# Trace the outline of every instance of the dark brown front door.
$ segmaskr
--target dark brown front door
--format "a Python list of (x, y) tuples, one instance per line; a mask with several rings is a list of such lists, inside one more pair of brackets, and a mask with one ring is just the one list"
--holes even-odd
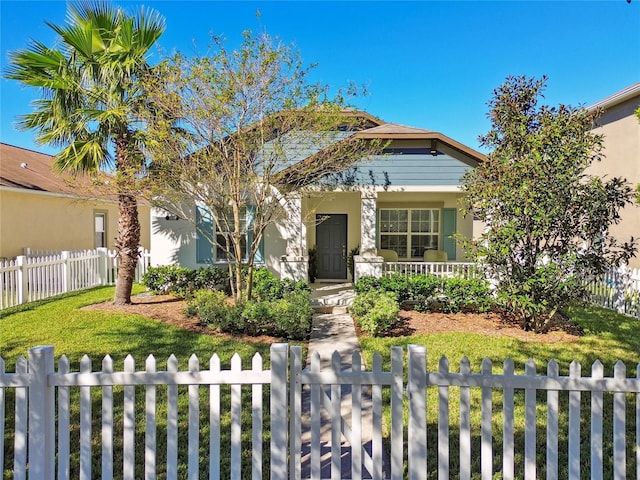
[(318, 278), (331, 279), (346, 279), (347, 275), (346, 268), (347, 224), (347, 214), (316, 214), (316, 220), (317, 224), (316, 229), (316, 241), (318, 260)]

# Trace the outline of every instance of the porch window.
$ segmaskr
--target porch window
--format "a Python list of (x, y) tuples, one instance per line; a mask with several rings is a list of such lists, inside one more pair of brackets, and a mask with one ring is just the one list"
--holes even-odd
[[(226, 263), (228, 259), (226, 248), (228, 244), (225, 225), (216, 225), (210, 212), (205, 207), (197, 207), (197, 216), (196, 220), (197, 224), (196, 235), (196, 263)], [(241, 214), (241, 246), (243, 254), (243, 261), (247, 259), (248, 255), (247, 228), (248, 220), (247, 209), (242, 207)], [(232, 215), (229, 211), (228, 223), (233, 223)], [(211, 244), (211, 239), (215, 239), (215, 245)]]
[(437, 250), (440, 233), (440, 209), (380, 209), (379, 214), (379, 242), (380, 248), (397, 251), (399, 259), (423, 260), (424, 250)]

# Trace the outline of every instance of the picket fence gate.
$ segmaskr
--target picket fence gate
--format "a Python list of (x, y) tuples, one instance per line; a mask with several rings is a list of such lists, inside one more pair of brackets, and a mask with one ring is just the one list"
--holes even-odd
[[(29, 350), (29, 359), (19, 358), (14, 373), (6, 373), (4, 361), (0, 358), (0, 466), (13, 472), (14, 479), (69, 479), (71, 452), (79, 452), (79, 479), (98, 477), (91, 464), (101, 464), (100, 478), (134, 479), (137, 461), (146, 479), (157, 478), (158, 396), (163, 395), (166, 409), (166, 478), (175, 479), (186, 469), (188, 479), (200, 479), (200, 456), (206, 451), (209, 478), (220, 478), (222, 439), (229, 442), (230, 479), (269, 477), (273, 479), (300, 479), (302, 415), (310, 415), (311, 441), (310, 478), (320, 478), (320, 411), (330, 414), (331, 479), (342, 478), (340, 445), (343, 440), (351, 446), (351, 479), (363, 479), (365, 468), (375, 480), (387, 477), (382, 467), (383, 447), (382, 434), (383, 388), (390, 388), (390, 479), (404, 479), (405, 461), (409, 480), (426, 479), (429, 462), (436, 462), (438, 479), (450, 477), (450, 427), (459, 426), (459, 478), (471, 479), (472, 458), (481, 457), (481, 479), (493, 479), (494, 472), (492, 391), (502, 390), (503, 441), (501, 474), (503, 479), (514, 479), (516, 466), (524, 471), (525, 480), (538, 478), (536, 455), (537, 392), (546, 390), (546, 479), (559, 479), (558, 441), (559, 393), (568, 391), (568, 465), (563, 466), (570, 479), (580, 479), (585, 462), (580, 459), (581, 423), (581, 394), (590, 392), (590, 478), (627, 478), (627, 447), (636, 452), (636, 476), (640, 479), (640, 364), (636, 369), (636, 378), (628, 378), (623, 363), (616, 363), (613, 378), (603, 377), (603, 366), (598, 360), (593, 364), (591, 377), (582, 377), (579, 363), (572, 362), (569, 376), (559, 376), (557, 362), (549, 362), (546, 375), (539, 375), (532, 360), (526, 363), (524, 375), (515, 375), (513, 361), (505, 360), (502, 374), (493, 373), (491, 361), (484, 359), (480, 373), (471, 373), (468, 359), (461, 360), (459, 372), (450, 372), (447, 359), (441, 359), (437, 373), (426, 371), (426, 347), (414, 345), (408, 347), (405, 391), (402, 347), (391, 348), (391, 369), (383, 372), (381, 355), (375, 354), (371, 371), (360, 371), (360, 353), (354, 354), (351, 371), (342, 371), (335, 355), (332, 368), (321, 370), (319, 358), (313, 358), (309, 369), (302, 369), (301, 348), (275, 343), (270, 348), (270, 369), (264, 370), (260, 355), (253, 356), (251, 369), (242, 369), (240, 356), (234, 355), (229, 369), (221, 369), (218, 355), (211, 356), (208, 369), (201, 369), (197, 356), (190, 357), (188, 371), (179, 371), (176, 357), (169, 357), (165, 371), (158, 371), (154, 356), (147, 357), (144, 371), (136, 370), (133, 358), (127, 357), (122, 371), (114, 372), (112, 358), (104, 357), (101, 371), (93, 371), (90, 358), (82, 358), (78, 372), (70, 372), (68, 358), (60, 357), (56, 372), (53, 347), (37, 347)], [(603, 417), (605, 392), (612, 392), (613, 471), (603, 471)], [(438, 388), (437, 433), (437, 459), (427, 457), (427, 391), (429, 387)], [(370, 453), (362, 447), (362, 386), (371, 388), (372, 446)], [(514, 442), (515, 391), (524, 390), (524, 452), (516, 452)], [(472, 413), (471, 388), (480, 388), (480, 451), (472, 451)], [(70, 444), (70, 411), (70, 388), (79, 388), (79, 444)], [(267, 385), (269, 394), (270, 458), (267, 469), (263, 469), (263, 394)], [(250, 467), (242, 462), (242, 409), (250, 410), (251, 448)], [(230, 389), (228, 430), (221, 436), (221, 387)], [(114, 430), (114, 387), (122, 388), (122, 425)], [(459, 421), (449, 417), (451, 387), (459, 387)], [(351, 387), (351, 415), (339, 411), (342, 385)], [(179, 429), (187, 429), (186, 460), (178, 464)], [(179, 427), (179, 396), (187, 395), (188, 422)], [(144, 417), (144, 446), (136, 453), (137, 417)], [(626, 419), (627, 394), (635, 405), (635, 435)], [(136, 385), (144, 389), (144, 410), (135, 412)], [(11, 423), (13, 413), (13, 448), (4, 445), (7, 419)], [(100, 419), (92, 409), (92, 389), (100, 389)], [(7, 391), (14, 390), (15, 411), (6, 411)], [(200, 445), (202, 427), (209, 426), (209, 448)], [(201, 387), (209, 388), (205, 416), (201, 407)], [(302, 412), (302, 399), (306, 390), (310, 396), (310, 412)], [(114, 465), (115, 444), (122, 452), (122, 465)], [(403, 442), (405, 406), (408, 410), (406, 450)], [(250, 401), (242, 400), (242, 386), (250, 387)], [(92, 419), (100, 429), (98, 441), (92, 434)], [(2, 456), (13, 450), (13, 464)], [(114, 431), (122, 431), (122, 438), (114, 439)], [(516, 465), (516, 454), (523, 459), (523, 465)], [(100, 452), (93, 452), (92, 437)], [(186, 385), (186, 393), (177, 389)]]
[[(91, 250), (63, 251), (55, 252), (35, 252), (25, 248), (25, 255), (18, 256), (15, 260), (0, 262), (0, 310), (20, 304), (44, 299), (65, 293), (100, 286), (115, 284), (118, 270), (117, 252), (102, 248)], [(150, 265), (150, 252), (141, 248), (134, 280), (138, 283)]]

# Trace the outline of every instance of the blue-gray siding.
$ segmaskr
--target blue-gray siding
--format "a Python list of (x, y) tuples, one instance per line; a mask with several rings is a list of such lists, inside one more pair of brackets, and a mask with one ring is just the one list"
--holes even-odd
[(442, 185), (460, 185), (462, 177), (466, 171), (472, 167), (450, 156), (443, 154), (435, 156), (428, 154), (386, 154), (372, 157), (371, 161), (358, 163), (359, 178), (362, 183), (370, 183), (370, 171), (373, 175), (376, 185), (384, 185), (386, 172), (391, 185), (405, 185), (410, 186), (423, 185), (427, 186)]

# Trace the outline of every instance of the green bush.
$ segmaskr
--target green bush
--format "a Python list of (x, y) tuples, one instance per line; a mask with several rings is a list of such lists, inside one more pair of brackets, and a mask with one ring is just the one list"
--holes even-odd
[(446, 278), (443, 284), (443, 298), (441, 303), (443, 311), (453, 313), (463, 311), (488, 312), (495, 303), (488, 282), (485, 280), (476, 278), (472, 279), (454, 278)]
[(192, 271), (185, 267), (181, 267), (177, 265), (168, 265), (166, 266), (150, 267), (142, 278), (142, 283), (155, 294), (162, 294), (175, 293), (182, 294), (189, 283), (190, 273)]
[(248, 335), (268, 335), (298, 340), (306, 338), (310, 331), (312, 314), (313, 314), (308, 294), (304, 292), (295, 292), (284, 298), (271, 301), (250, 301), (243, 304), (235, 305), (229, 302), (226, 294), (221, 291), (200, 290), (194, 293), (193, 297), (188, 303), (186, 313), (191, 316), (196, 316), (205, 324), (218, 331), (226, 333), (240, 333)]
[(195, 316), (199, 318), (201, 322), (218, 331), (228, 333), (236, 333), (241, 332), (245, 329), (244, 320), (241, 314), (241, 309), (228, 302), (227, 294), (221, 291), (204, 290), (194, 291), (193, 298), (188, 302), (186, 313), (189, 316)]
[(289, 339), (300, 340), (307, 338), (310, 332), (313, 312), (310, 302), (308, 294), (304, 292), (295, 292), (287, 297), (270, 303), (272, 317), (275, 322), (276, 331), (278, 335)]
[(497, 303), (486, 280), (477, 278), (467, 279), (455, 277), (449, 278), (441, 278), (431, 274), (421, 275), (413, 275), (393, 274), (383, 278), (362, 277), (356, 285), (355, 289), (359, 296), (371, 291), (380, 293), (391, 292), (400, 303), (413, 302), (417, 311), (443, 311), (449, 313), (465, 311), (487, 312)]
[(362, 330), (374, 336), (378, 336), (393, 327), (398, 321), (399, 306), (395, 294), (391, 292), (379, 292), (375, 290), (357, 295), (350, 308), (350, 313), (352, 314)]
[(229, 277), (226, 269), (211, 266), (194, 270), (176, 265), (166, 265), (168, 266), (150, 267), (143, 276), (142, 283), (155, 294), (175, 294), (181, 296), (188, 296), (199, 290), (206, 289), (221, 290), (229, 294), (230, 288)]
[(281, 280), (276, 277), (271, 271), (266, 268), (259, 268), (254, 271), (253, 276), (252, 298), (259, 301), (275, 301), (286, 297), (294, 293), (304, 293), (309, 294), (310, 288), (306, 281), (301, 281), (295, 282), (289, 279)]

